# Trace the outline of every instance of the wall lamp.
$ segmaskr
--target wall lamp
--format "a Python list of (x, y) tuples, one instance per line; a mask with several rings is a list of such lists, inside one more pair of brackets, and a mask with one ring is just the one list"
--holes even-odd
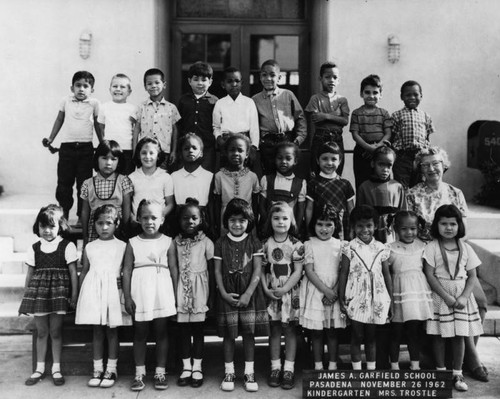
[(92, 40), (92, 33), (88, 30), (86, 30), (81, 33), (79, 40), (79, 54), (82, 59), (87, 59), (90, 57)]
[(397, 36), (393, 35), (389, 35), (388, 40), (388, 58), (389, 62), (394, 63), (398, 62), (400, 58), (400, 48), (401, 44), (399, 39)]

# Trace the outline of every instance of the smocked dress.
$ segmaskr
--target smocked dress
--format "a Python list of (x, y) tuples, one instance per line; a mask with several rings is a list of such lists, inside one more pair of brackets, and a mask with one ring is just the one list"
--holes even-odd
[(382, 262), (388, 259), (389, 253), (386, 245), (374, 239), (367, 245), (357, 237), (348, 243), (350, 245), (343, 247), (343, 253), (350, 261), (349, 271), (345, 294), (345, 304), (348, 317), (352, 320), (367, 324), (385, 324), (388, 320), (388, 315), (391, 303), (391, 299), (386, 287), (382, 271)]
[(120, 220), (122, 216), (122, 209), (123, 197), (128, 194), (133, 192), (133, 184), (127, 176), (114, 173), (105, 179), (99, 172), (94, 176), (84, 181), (82, 185), (80, 197), (84, 200), (88, 201), (91, 212), (90, 213), (88, 223), (88, 242), (98, 239), (94, 224), (94, 212), (101, 206), (107, 204), (113, 205), (117, 208)]
[(88, 244), (85, 248), (86, 255), (89, 261), (90, 267), (81, 287), (76, 311), (75, 324), (106, 325), (110, 327), (114, 327), (124, 325), (131, 325), (131, 319), (122, 306), (124, 301), (122, 290), (118, 288), (118, 279), (120, 279), (121, 268), (126, 246), (125, 243), (115, 238), (111, 240), (103, 240), (99, 239)]
[[(245, 233), (240, 237), (235, 237), (229, 234), (222, 237), (215, 243), (214, 259), (221, 261), (222, 282), (227, 293), (244, 294), (250, 283), (253, 271), (253, 258), (256, 256), (263, 257), (262, 244), (254, 237)], [(219, 295), (217, 297), (217, 330), (219, 336), (234, 339), (243, 334), (253, 334), (257, 336), (269, 336), (269, 319), (263, 291), (261, 285), (257, 284), (255, 291), (251, 297), (247, 307), (241, 308), (232, 306)]]
[[(304, 260), (304, 246), (299, 240), (289, 235), (284, 242), (278, 242), (272, 237), (268, 238), (264, 244), (264, 256), (266, 264), (264, 268), (269, 290), (283, 287), (294, 272), (297, 265), (302, 265)], [(300, 281), (278, 300), (272, 300), (267, 308), (271, 321), (281, 322), (283, 325), (294, 324), (298, 323), (299, 319), (300, 306), (299, 301)]]
[(432, 303), (431, 290), (423, 270), (422, 256), (426, 244), (417, 239), (414, 242), (409, 244), (398, 241), (389, 244), (390, 254), (388, 261), (391, 269), (393, 288), (393, 315), (392, 322), (401, 323), (412, 320), (417, 320), (424, 321), (432, 317)]
[(131, 287), (131, 296), (136, 305), (135, 316), (135, 321), (141, 322), (171, 316), (176, 314), (175, 298), (173, 285), (168, 265), (168, 260), (167, 253), (172, 241), (170, 237), (163, 235), (155, 239), (144, 239), (139, 236), (134, 237), (130, 239), (129, 243), (132, 248), (134, 257), (134, 266), (132, 274)]
[(69, 310), (69, 300), (71, 296), (71, 280), (68, 265), (69, 263), (76, 262), (78, 258), (76, 248), (74, 244), (58, 236), (50, 242), (42, 238), (32, 246), (26, 262), (29, 266), (34, 268), (32, 276), (26, 289), (18, 312), (21, 314), (25, 314), (37, 316), (44, 316), (52, 313), (61, 314), (66, 314)]
[(205, 320), (208, 309), (207, 305), (209, 293), (209, 278), (207, 265), (207, 261), (212, 259), (214, 255), (214, 243), (201, 231), (193, 238), (182, 238), (180, 235), (175, 238), (176, 251), (177, 255), (179, 272), (179, 283), (177, 287), (177, 322), (200, 322)]
[[(324, 294), (304, 275), (301, 285), (300, 292), (300, 324), (305, 328), (313, 330), (321, 330), (325, 328), (346, 328), (346, 319), (342, 316), (338, 299), (331, 305), (323, 303)], [(343, 246), (347, 245), (347, 242), (341, 241), (333, 237), (325, 241), (321, 240), (316, 237), (313, 237), (304, 243), (305, 251), (304, 264), (313, 264), (313, 270), (324, 284), (331, 288), (337, 284), (339, 275), (342, 252), (341, 250)]]
[[(471, 246), (461, 240), (457, 240), (458, 250), (454, 251), (447, 250), (440, 244), (440, 240), (433, 240), (426, 245), (423, 258), (434, 270), (434, 274), (446, 292), (456, 298), (461, 295), (465, 287), (467, 279), (467, 271), (477, 268), (481, 262)], [(483, 329), (474, 294), (470, 294), (465, 307), (461, 309), (448, 306), (443, 299), (436, 292), (432, 292), (433, 306), (433, 314), (431, 319), (427, 321), (426, 328), (427, 334), (434, 335), (439, 335), (444, 338), (459, 336), (477, 336), (483, 334)]]

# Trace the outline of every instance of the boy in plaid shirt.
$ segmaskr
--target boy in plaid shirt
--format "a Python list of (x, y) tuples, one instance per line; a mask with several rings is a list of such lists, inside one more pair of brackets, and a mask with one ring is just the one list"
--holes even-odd
[(418, 107), (422, 98), (422, 89), (419, 83), (415, 81), (406, 81), (401, 88), (401, 98), (405, 104), (404, 108), (393, 113), (392, 117), (393, 121), (392, 133), (393, 145), (396, 151), (397, 157), (393, 169), (394, 179), (398, 181), (406, 188), (414, 186), (419, 180), (419, 172), (414, 170), (413, 166), (416, 154), (422, 149), (429, 147), (429, 135), (435, 131), (431, 118), (427, 113), (419, 109)]

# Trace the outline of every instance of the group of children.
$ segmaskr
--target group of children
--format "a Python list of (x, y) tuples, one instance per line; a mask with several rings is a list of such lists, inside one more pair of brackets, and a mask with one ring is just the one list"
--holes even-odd
[[(114, 76), (110, 88), (114, 105), (98, 108), (89, 97), (94, 83), (88, 71), (75, 74), (72, 86), (74, 96), (63, 104), (48, 144), (71, 117), (71, 127), (83, 130), (81, 120), (96, 117), (100, 143), (90, 161), (97, 175), (72, 177), (80, 182), (81, 216), (84, 237), (83, 270), (78, 278), (76, 271), (77, 252), (73, 244), (59, 237), (67, 227), (66, 219), (71, 205), (61, 171), (67, 167), (66, 158), (82, 163), (89, 142), (81, 136), (61, 145), (57, 197), (61, 207), (50, 205), (41, 209), (33, 229), (41, 240), (34, 244), (20, 313), (34, 314), (37, 328), (37, 369), (25, 383), (32, 386), (45, 376), (45, 353), (50, 335), (54, 362), (51, 375), (56, 386), (65, 382), (60, 369), (62, 315), (76, 306), (76, 324), (94, 324), (93, 352), (94, 372), (88, 386), (112, 387), (117, 376), (118, 340), (115, 327), (133, 323), (136, 373), (131, 389), (137, 391), (144, 389), (146, 341), (151, 326), (156, 334), (155, 389), (167, 389), (166, 364), (168, 319), (175, 315), (179, 325), (182, 368), (177, 385), (198, 387), (203, 384), (203, 327), (208, 309), (215, 308), (217, 332), (223, 339), (225, 374), (220, 389), (231, 392), (235, 379), (234, 352), (236, 338), (242, 335), (245, 361), (244, 386), (247, 391), (258, 391), (254, 370), (254, 336), (268, 335), (271, 365), (268, 383), (271, 387), (293, 388), (298, 325), (310, 331), (315, 369), (323, 369), (324, 336), (328, 347), (328, 371), (337, 369), (338, 330), (351, 326), (351, 359), (353, 369), (361, 369), (361, 345), (364, 341), (367, 369), (375, 369), (375, 327), (392, 321), (391, 368), (398, 369), (399, 344), (403, 330), (407, 334), (412, 369), (419, 369), (419, 332), (425, 322), (427, 332), (435, 337), (436, 367), (444, 368), (444, 338), (453, 337), (453, 369), (455, 388), (468, 389), (462, 377), (463, 337), (483, 333), (471, 289), (479, 261), (469, 246), (461, 240), (465, 233), (461, 213), (451, 204), (437, 209), (432, 229), (433, 241), (426, 245), (416, 237), (420, 222), (417, 214), (404, 210), (404, 189), (413, 178), (413, 167), (408, 168), (420, 148), (427, 146), (432, 124), (428, 115), (418, 109), (422, 89), (416, 81), (405, 82), (400, 93), (406, 107), (392, 117), (376, 105), (381, 95), (380, 79), (372, 74), (360, 84), (364, 105), (352, 113), (351, 128), (356, 144), (354, 161), (357, 195), (348, 180), (340, 177), (343, 160), (342, 127), (348, 124), (349, 110), (346, 99), (335, 92), (340, 73), (334, 64), (323, 64), (320, 74), (324, 91), (312, 98), (306, 109), (316, 127), (311, 149), (314, 165), (308, 182), (294, 175), (300, 146), (308, 135), (303, 110), (292, 92), (278, 88), (279, 66), (271, 59), (262, 65), (261, 80), (264, 90), (251, 100), (241, 94), (241, 73), (235, 68), (226, 69), (223, 84), (229, 96), (219, 101), (207, 91), (213, 80), (210, 66), (196, 62), (188, 73), (192, 92), (181, 97), (178, 109), (163, 99), (165, 80), (160, 70), (148, 70), (143, 81), (150, 96), (137, 111), (125, 106), (131, 83), (123, 74)], [(247, 164), (255, 162), (258, 148), (264, 173), (260, 180)], [(221, 169), (214, 176), (215, 146), (221, 147)], [(280, 359), (282, 334), (285, 338), (285, 364)], [(104, 369), (103, 355), (106, 336), (109, 356)], [(123, 132), (126, 123), (127, 145), (122, 148)]]

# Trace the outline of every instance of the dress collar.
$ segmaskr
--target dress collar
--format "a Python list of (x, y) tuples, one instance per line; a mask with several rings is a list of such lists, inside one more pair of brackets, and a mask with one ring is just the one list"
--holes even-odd
[(227, 237), (231, 240), (235, 242), (240, 242), (244, 240), (248, 235), (249, 234), (245, 232), (245, 233), (238, 237), (237, 237), (233, 235), (229, 232), (227, 233)]
[(278, 172), (276, 172), (277, 176), (278, 177), (289, 180), (293, 180), (295, 177), (294, 173), (290, 174), (289, 176), (285, 176)]

